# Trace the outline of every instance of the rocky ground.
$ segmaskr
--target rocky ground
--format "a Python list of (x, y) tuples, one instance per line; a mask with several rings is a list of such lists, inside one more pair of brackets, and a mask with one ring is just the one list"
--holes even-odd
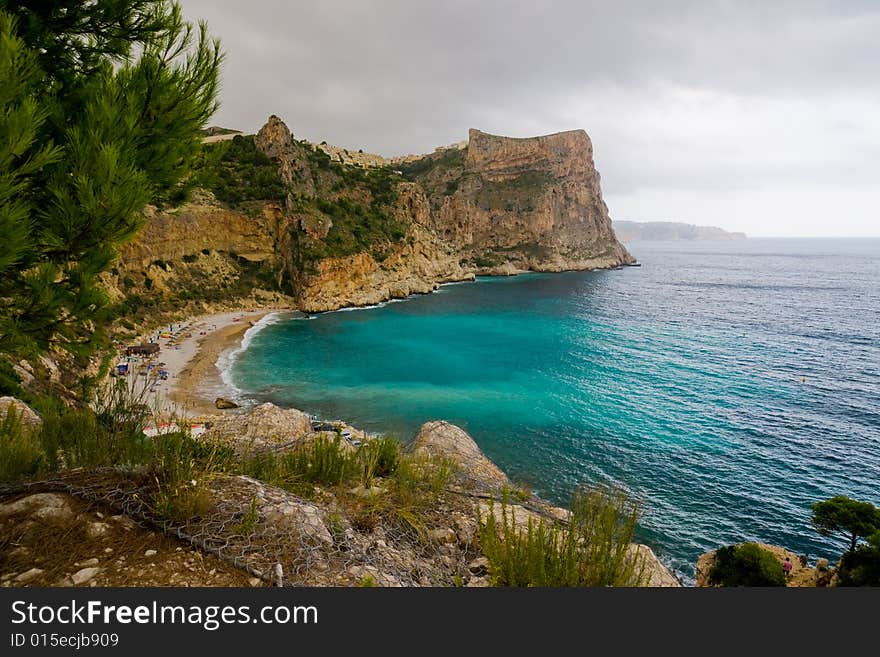
[[(404, 498), (377, 476), (366, 489), (363, 485), (325, 487), (309, 486), (304, 497), (247, 476), (217, 473), (201, 486), (209, 502), (201, 513), (179, 521), (156, 517), (150, 477), (114, 469), (70, 471), (21, 489), (8, 489), (0, 498), (0, 582), (5, 586), (239, 586), (269, 584), (312, 586), (490, 586), (486, 561), (479, 549), (477, 518), (500, 513), (501, 505), (490, 501), (514, 493), (507, 510), (516, 525), (525, 530), (530, 522), (565, 521), (569, 513), (514, 487), (504, 472), (488, 459), (465, 431), (445, 421), (426, 422), (410, 447), (415, 463), (450, 463), (452, 478), (429, 497)], [(203, 439), (231, 446), (239, 454), (268, 449), (283, 450), (300, 445), (328, 431), (298, 411), (264, 404), (250, 411), (235, 410), (212, 418)], [(648, 586), (680, 586), (678, 581), (646, 546), (632, 545), (630, 553), (645, 559)], [(351, 450), (368, 437), (344, 424), (335, 429), (349, 435), (345, 443)]]
[(38, 493), (22, 496), (0, 505), (0, 587), (87, 586), (259, 586), (265, 584), (260, 579), (188, 544), (157, 531), (140, 527), (129, 517), (62, 493)]

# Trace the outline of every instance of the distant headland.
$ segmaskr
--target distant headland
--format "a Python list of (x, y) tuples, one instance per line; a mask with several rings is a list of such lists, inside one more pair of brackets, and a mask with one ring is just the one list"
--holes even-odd
[(614, 220), (613, 225), (615, 233), (620, 241), (627, 242), (644, 240), (649, 241), (674, 240), (732, 240), (747, 239), (747, 234), (740, 232), (729, 232), (717, 227), (709, 226), (701, 226), (677, 222), (656, 221), (648, 222), (640, 222), (624, 220)]

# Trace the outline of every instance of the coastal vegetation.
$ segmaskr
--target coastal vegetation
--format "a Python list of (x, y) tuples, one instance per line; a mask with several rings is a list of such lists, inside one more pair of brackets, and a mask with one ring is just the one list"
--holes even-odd
[[(880, 509), (868, 502), (857, 501), (845, 496), (836, 496), (827, 500), (815, 503), (812, 507), (812, 523), (823, 536), (842, 535), (849, 541), (849, 549), (842, 555), (839, 566), (839, 584), (845, 586), (880, 586)], [(865, 543), (858, 544), (860, 538), (867, 539)]]
[(0, 250), (0, 350), (33, 354), (55, 345), (73, 352), (91, 351), (107, 300), (97, 278), (110, 267), (119, 245), (135, 235), (141, 224), (140, 210), (149, 202), (180, 199), (186, 192), (186, 173), (200, 146), (200, 129), (215, 110), (219, 68), (222, 58), (217, 40), (211, 40), (203, 23), (196, 27), (184, 20), (177, 4), (147, 0), (124, 3), (21, 3), (0, 5), (0, 230), (4, 237)]
[(489, 571), (495, 585), (510, 586), (637, 586), (643, 581), (645, 563), (630, 549), (638, 522), (639, 506), (624, 489), (596, 487), (579, 489), (572, 498), (570, 518), (564, 523), (529, 518), (524, 532), (517, 522), (505, 498), (501, 501), (500, 514), (496, 514), (494, 505), (490, 505), (489, 513), (479, 521), (481, 547), (489, 562)]
[(855, 552), (858, 539), (867, 537), (880, 529), (880, 510), (871, 503), (857, 501), (844, 496), (836, 496), (827, 500), (815, 503), (812, 507), (812, 522), (818, 532), (824, 536), (831, 536), (837, 534), (841, 534), (849, 540), (849, 553)]
[(771, 552), (754, 543), (745, 543), (737, 545), (727, 546), (718, 549), (715, 555), (715, 562), (709, 574), (709, 582), (714, 585), (728, 587), (753, 587), (782, 586), (786, 585), (785, 573), (779, 559)]
[(244, 204), (249, 201), (268, 201), (283, 202), (287, 191), (278, 173), (277, 163), (267, 157), (256, 148), (253, 136), (236, 135), (233, 139), (209, 144), (203, 144), (194, 158), (191, 177), (187, 183), (192, 187), (200, 187), (211, 191), (219, 201), (237, 209), (242, 209)]

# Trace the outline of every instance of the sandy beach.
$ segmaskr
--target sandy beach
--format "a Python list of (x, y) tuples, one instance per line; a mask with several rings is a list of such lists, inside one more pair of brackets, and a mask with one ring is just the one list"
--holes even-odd
[(154, 374), (144, 377), (132, 374), (130, 380), (133, 387), (141, 386), (144, 402), (161, 415), (190, 418), (218, 412), (214, 404), (215, 397), (223, 395), (224, 386), (217, 362), (223, 352), (239, 345), (246, 331), (267, 315), (274, 312), (289, 311), (289, 308), (265, 308), (258, 310), (226, 312), (192, 318), (174, 326), (169, 337), (161, 337), (161, 331), (156, 331), (148, 336), (160, 344), (160, 352), (153, 360), (167, 371), (167, 379), (163, 380)]

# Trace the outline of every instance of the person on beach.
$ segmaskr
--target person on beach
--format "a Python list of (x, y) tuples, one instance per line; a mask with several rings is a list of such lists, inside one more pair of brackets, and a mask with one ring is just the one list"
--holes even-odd
[(792, 567), (792, 563), (789, 557), (787, 555), (782, 565), (785, 573), (787, 579), (790, 575)]

